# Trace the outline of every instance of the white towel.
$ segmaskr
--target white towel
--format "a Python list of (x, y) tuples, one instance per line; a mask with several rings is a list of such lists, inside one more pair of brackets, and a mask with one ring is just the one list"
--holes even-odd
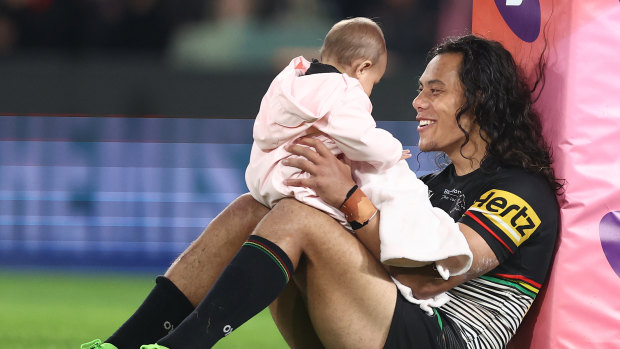
[[(417, 267), (434, 263), (440, 276), (446, 280), (452, 275), (459, 275), (468, 271), (471, 266), (473, 257), (467, 241), (454, 221), (447, 213), (440, 209), (432, 206), (428, 197), (428, 188), (409, 168), (406, 161), (402, 160), (395, 166), (380, 173), (369, 168), (368, 164), (352, 163), (353, 173), (359, 183), (363, 183), (361, 188), (380, 211), (380, 222), (381, 260), (384, 264), (402, 267)], [(443, 293), (430, 299), (422, 300), (415, 298), (410, 288), (393, 279), (402, 295), (409, 301), (419, 305), (423, 310), (432, 315), (432, 307), (438, 307), (449, 301), (449, 296)]]
[[(436, 262), (438, 271), (442, 272), (444, 278), (465, 273), (470, 268), (472, 261), (472, 254), (467, 241), (454, 221), (447, 213), (440, 209), (432, 206), (428, 198), (428, 188), (409, 168), (406, 161), (402, 160), (395, 166), (380, 173), (367, 169), (368, 165), (357, 163), (353, 163), (354, 173), (359, 181), (364, 184), (361, 188), (381, 212), (380, 225), (381, 255), (381, 261), (388, 265), (407, 267), (417, 267)], [(448, 264), (445, 260), (451, 257), (455, 257)], [(362, 165), (367, 167), (361, 170)]]
[(432, 307), (439, 307), (445, 304), (449, 301), (449, 297), (446, 293), (442, 293), (432, 298), (428, 299), (421, 300), (414, 297), (411, 288), (404, 285), (394, 278), (392, 278), (398, 289), (401, 294), (410, 302), (419, 305), (422, 310), (426, 312), (429, 316), (433, 315)]

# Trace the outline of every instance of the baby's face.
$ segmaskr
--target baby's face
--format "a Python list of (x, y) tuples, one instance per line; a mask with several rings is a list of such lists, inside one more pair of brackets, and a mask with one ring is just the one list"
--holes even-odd
[(377, 62), (373, 62), (374, 64), (369, 68), (363, 72), (356, 74), (358, 79), (367, 95), (370, 96), (373, 88), (375, 84), (379, 82), (383, 76), (385, 72), (387, 64), (387, 53), (382, 54)]

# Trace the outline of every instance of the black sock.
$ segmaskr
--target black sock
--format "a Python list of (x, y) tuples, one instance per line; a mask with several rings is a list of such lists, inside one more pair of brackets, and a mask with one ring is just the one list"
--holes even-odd
[(293, 270), (292, 264), (286, 253), (275, 244), (264, 238), (252, 235), (244, 244), (240, 250), (218, 279), (211, 290), (194, 311), (171, 333), (156, 343), (172, 349), (203, 348), (210, 348), (220, 339), (257, 314), (275, 300), (285, 287), (291, 277)]
[(136, 349), (145, 344), (154, 343), (159, 339), (168, 334), (171, 330), (179, 325), (194, 309), (193, 305), (177, 287), (168, 279), (159, 275), (156, 279), (156, 285), (143, 303), (129, 319), (110, 337), (105, 342), (115, 345), (118, 349)]

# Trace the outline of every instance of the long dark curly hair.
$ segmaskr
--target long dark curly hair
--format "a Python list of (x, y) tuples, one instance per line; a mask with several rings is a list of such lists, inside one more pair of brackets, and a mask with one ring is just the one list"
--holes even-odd
[(505, 165), (520, 167), (532, 172), (541, 173), (547, 180), (554, 191), (559, 192), (563, 189), (563, 182), (557, 179), (551, 166), (552, 162), (551, 150), (542, 135), (542, 128), (539, 115), (533, 108), (534, 99), (533, 95), (539, 85), (544, 78), (544, 55), (539, 61), (537, 78), (531, 89), (510, 53), (498, 42), (471, 35), (464, 36), (448, 38), (429, 52), (428, 61), (438, 55), (446, 53), (461, 53), (463, 58), (459, 74), (465, 90), (465, 101), (457, 113), (456, 118), (461, 131), (465, 134), (465, 141), (462, 147), (470, 141), (469, 133), (459, 125), (461, 117), (471, 111), (475, 121), (480, 127), (481, 135), (487, 144), (487, 156), (492, 156)]

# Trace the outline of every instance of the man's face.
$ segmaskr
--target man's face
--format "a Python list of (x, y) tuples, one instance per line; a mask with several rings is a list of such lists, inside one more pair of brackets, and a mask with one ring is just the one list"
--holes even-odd
[[(435, 56), (428, 64), (419, 81), (419, 92), (412, 105), (417, 112), (416, 120), (420, 123), (418, 128), (419, 136), (419, 147), (421, 151), (443, 151), (450, 157), (458, 155), (465, 136), (458, 126), (456, 120), (456, 113), (465, 101), (464, 90), (459, 77), (459, 71), (462, 60), (461, 54), (455, 53), (448, 53)], [(460, 124), (465, 130), (470, 131), (471, 119), (470, 115), (464, 115), (461, 119)]]

